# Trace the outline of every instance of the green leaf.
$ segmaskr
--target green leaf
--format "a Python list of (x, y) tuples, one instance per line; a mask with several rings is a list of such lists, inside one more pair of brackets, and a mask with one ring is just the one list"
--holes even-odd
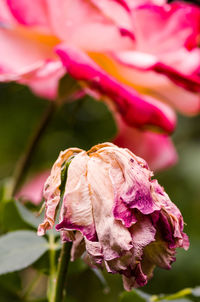
[(48, 248), (48, 242), (43, 238), (37, 236), (35, 232), (29, 231), (17, 231), (15, 232), (9, 233), (5, 235), (0, 237), (0, 274), (4, 274), (15, 271), (21, 270), (27, 267), (32, 264), (43, 255)]
[(37, 217), (22, 204), (20, 202), (16, 201), (15, 200), (15, 204), (18, 211), (20, 215), (24, 222), (25, 222), (35, 228), (37, 228), (40, 223), (42, 223), (43, 219), (43, 215), (42, 215), (38, 217)]
[(148, 295), (144, 294), (140, 291), (133, 290), (130, 292), (123, 292), (120, 297), (120, 302), (144, 302), (149, 301), (144, 297), (148, 297)]
[(193, 288), (192, 291), (192, 295), (196, 297), (200, 297), (200, 286)]

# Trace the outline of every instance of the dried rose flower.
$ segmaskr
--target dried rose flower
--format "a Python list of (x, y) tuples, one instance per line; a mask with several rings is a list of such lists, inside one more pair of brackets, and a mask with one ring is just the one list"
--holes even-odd
[[(87, 263), (94, 266), (105, 267), (108, 272), (122, 274), (125, 289), (129, 290), (133, 287), (144, 286), (152, 276), (155, 266), (167, 269), (171, 269), (171, 263), (175, 261), (175, 251), (177, 247), (189, 248), (188, 236), (183, 232), (184, 222), (179, 209), (172, 203), (162, 187), (158, 184), (157, 180), (151, 178), (153, 174), (149, 169), (145, 161), (135, 155), (127, 149), (120, 148), (110, 143), (104, 143), (93, 147), (88, 151), (72, 148), (61, 152), (52, 169), (51, 173), (44, 186), (44, 197), (46, 201), (46, 214), (44, 222), (38, 227), (38, 235), (42, 235), (54, 225), (56, 213), (60, 200), (62, 200), (59, 223), (55, 228), (61, 232), (64, 241), (73, 241), (71, 256), (72, 261), (82, 255)], [(63, 190), (61, 187), (61, 174), (63, 178), (63, 167), (70, 162), (67, 173), (67, 179)], [(61, 188), (63, 193), (61, 197)]]

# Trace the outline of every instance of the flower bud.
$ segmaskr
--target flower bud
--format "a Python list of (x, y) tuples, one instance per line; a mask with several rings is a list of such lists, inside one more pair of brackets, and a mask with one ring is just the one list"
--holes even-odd
[[(44, 222), (38, 227), (38, 234), (43, 235), (47, 229), (52, 228), (55, 221), (56, 212), (60, 201), (62, 201), (59, 222), (56, 226), (57, 231), (61, 231), (63, 241), (73, 241), (71, 253), (71, 259), (73, 260), (82, 255), (90, 265), (104, 268), (111, 273), (118, 273), (122, 275), (125, 289), (130, 290), (131, 288), (145, 285), (153, 273), (155, 266), (167, 269), (171, 269), (171, 263), (175, 261), (175, 251), (177, 247), (189, 248), (189, 243), (187, 235), (183, 233), (183, 219), (179, 210), (171, 201), (157, 181), (150, 179), (153, 175), (145, 161), (135, 155), (127, 149), (120, 148), (110, 143), (104, 143), (93, 147), (88, 151), (77, 149), (68, 149), (60, 154), (52, 169), (51, 173), (44, 186), (44, 196), (46, 203), (46, 213)], [(67, 173), (67, 178), (64, 184), (63, 192), (61, 195), (61, 177), (62, 167), (71, 160)]]

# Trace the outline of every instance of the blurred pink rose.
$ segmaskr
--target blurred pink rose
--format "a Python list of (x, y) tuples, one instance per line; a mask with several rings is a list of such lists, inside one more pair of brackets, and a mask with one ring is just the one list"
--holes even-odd
[[(151, 125), (157, 126), (167, 132), (172, 132), (175, 126), (175, 115), (168, 105), (163, 105), (163, 101), (178, 108), (185, 112), (194, 113), (199, 112), (198, 87), (198, 78), (194, 70), (197, 66), (199, 52), (195, 49), (196, 30), (199, 14), (199, 10), (195, 6), (180, 3), (169, 5), (164, 0), (138, 0), (134, 1), (126, 0), (101, 1), (93, 0), (88, 1), (80, 0), (39, 0), (35, 1), (15, 0), (0, 0), (0, 77), (1, 81), (15, 80), (27, 84), (37, 93), (50, 99), (54, 99), (57, 94), (58, 81), (66, 70), (75, 78), (99, 93), (104, 99), (108, 98), (114, 101), (116, 111), (120, 112), (123, 121), (130, 126), (140, 128)], [(174, 31), (179, 33), (175, 39)], [(176, 70), (175, 66), (180, 66), (180, 70)], [(147, 27), (146, 20), (150, 20)], [(184, 21), (186, 16), (188, 21)]]
[[(59, 203), (62, 202), (60, 211), (59, 224), (56, 225), (56, 229), (61, 232), (63, 241), (73, 241), (71, 256), (72, 261), (83, 254), (84, 259), (93, 266), (104, 268), (110, 273), (121, 273), (125, 289), (130, 291), (132, 287), (144, 286), (153, 275), (153, 271), (156, 266), (169, 270), (175, 259), (176, 248), (181, 247), (187, 250), (189, 246), (189, 241), (187, 236), (183, 231), (184, 224), (182, 216), (178, 208), (171, 201), (169, 197), (155, 179), (151, 179), (153, 174), (144, 160), (136, 156), (127, 149), (120, 148), (111, 143), (104, 143), (93, 147), (88, 151), (73, 148), (61, 152), (53, 167), (44, 187), (44, 196), (46, 204), (45, 218), (38, 228), (38, 235), (44, 235), (47, 230), (53, 228)], [(62, 172), (67, 169), (67, 179), (61, 181)], [(59, 195), (63, 193), (63, 198)]]
[(42, 195), (44, 184), (46, 180), (50, 173), (50, 171), (44, 171), (33, 176), (31, 180), (30, 178), (23, 186), (16, 195), (15, 197), (23, 200), (30, 201), (36, 205), (38, 205), (42, 200)]
[[(102, 53), (114, 50), (121, 50), (129, 48), (133, 42), (128, 39), (124, 39), (115, 23), (107, 14), (98, 7), (96, 1), (88, 1), (80, 0), (72, 1), (60, 0), (58, 6), (58, 2), (54, 0), (44, 0), (29, 2), (22, 0), (8, 0), (6, 1), (0, 0), (2, 8), (0, 15), (1, 24), (0, 31), (0, 35), (1, 47), (0, 52), (1, 80), (18, 80), (29, 85), (35, 92), (50, 98), (56, 98), (58, 79), (64, 74), (64, 69), (57, 55), (67, 51), (66, 55), (73, 54), (70, 50), (75, 47), (79, 53), (74, 57), (75, 61), (70, 60), (74, 65), (87, 53), (93, 52)], [(115, 102), (125, 121), (130, 124), (134, 124), (141, 127), (146, 124), (155, 124), (168, 132), (173, 131), (175, 120), (159, 107), (159, 104), (153, 104), (143, 96), (141, 96), (133, 89), (113, 79), (105, 73), (104, 80), (97, 88), (100, 93), (106, 94)], [(112, 7), (115, 12), (115, 16), (125, 24), (128, 20), (129, 7), (126, 1), (112, 1)], [(97, 72), (102, 73), (103, 71), (96, 71), (90, 64), (89, 59), (86, 63), (88, 67), (81, 71), (81, 75), (89, 69), (93, 68), (92, 78), (87, 74), (86, 80), (88, 81), (98, 78)], [(112, 93), (118, 86), (118, 96)], [(60, 41), (67, 47), (59, 47)], [(71, 74), (76, 78), (80, 78), (80, 75)], [(127, 118), (127, 113), (130, 108), (131, 112)], [(132, 112), (138, 110), (138, 115)], [(55, 52), (55, 45), (58, 50)]]

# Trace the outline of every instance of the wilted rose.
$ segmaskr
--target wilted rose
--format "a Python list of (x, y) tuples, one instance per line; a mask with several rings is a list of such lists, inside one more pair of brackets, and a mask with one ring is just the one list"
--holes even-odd
[[(61, 152), (52, 169), (51, 173), (44, 186), (44, 196), (46, 203), (46, 213), (44, 221), (38, 228), (38, 235), (43, 235), (47, 229), (53, 228), (59, 203), (62, 198), (59, 222), (56, 226), (57, 231), (61, 231), (63, 241), (73, 241), (71, 256), (72, 261), (83, 254), (84, 259), (92, 266), (105, 267), (109, 273), (121, 273), (125, 289), (129, 290), (133, 287), (144, 286), (152, 276), (155, 265), (169, 270), (175, 258), (176, 247), (187, 249), (189, 245), (188, 237), (183, 232), (183, 219), (179, 210), (171, 201), (157, 181), (151, 179), (153, 174), (149, 169), (145, 161), (135, 155), (127, 149), (123, 149), (109, 143), (93, 146), (89, 151), (73, 148)], [(64, 167), (69, 163), (66, 182), (62, 182)], [(61, 188), (63, 195), (61, 199)]]

